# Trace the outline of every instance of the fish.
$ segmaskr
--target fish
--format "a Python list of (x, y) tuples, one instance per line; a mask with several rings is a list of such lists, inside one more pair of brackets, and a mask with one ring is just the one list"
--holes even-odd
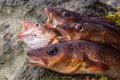
[(27, 55), (33, 59), (35, 60), (29, 60), (29, 64), (35, 65), (42, 68), (48, 69), (64, 74), (105, 74), (109, 76), (109, 77), (116, 78), (120, 78), (120, 69), (119, 71), (120, 63), (120, 50), (117, 49), (112, 46), (111, 46), (107, 44), (90, 41), (84, 40), (78, 40), (74, 41), (70, 41), (53, 44), (42, 48), (32, 49), (27, 52)]
[[(48, 18), (46, 23), (50, 24), (48, 23), (57, 24), (64, 24), (74, 22), (79, 22), (82, 18), (84, 16), (82, 16), (78, 13), (71, 11), (61, 8), (51, 8), (53, 7), (49, 8), (51, 7), (46, 7), (45, 10), (46, 14)], [(85, 17), (83, 19), (87, 19)], [(89, 21), (91, 20), (86, 20)], [(85, 20), (81, 20), (83, 21)]]
[(22, 24), (23, 26), (21, 30), (17, 35), (17, 39), (23, 40), (28, 46), (29, 47), (32, 49), (43, 47), (48, 45), (53, 44), (59, 41), (57, 39), (56, 36), (57, 36), (54, 29), (51, 29), (47, 27), (46, 28), (44, 24), (42, 25), (36, 22), (24, 21), (22, 21)]
[(63, 41), (76, 40), (89, 40), (98, 42), (105, 43), (109, 44), (113, 46), (117, 49), (120, 49), (120, 30), (115, 27), (109, 26), (104, 26), (99, 24), (95, 24), (89, 23), (85, 22), (87, 23), (74, 23), (64, 24), (60, 24), (56, 25), (56, 30), (62, 34), (62, 36), (58, 37), (59, 41)]
[[(114, 26), (118, 27), (119, 26), (120, 27), (119, 25), (116, 25), (115, 21), (107, 19), (103, 17), (89, 17), (85, 15), (82, 15), (79, 13), (65, 9), (61, 8), (47, 7), (45, 9), (46, 14), (48, 18), (46, 23), (48, 24), (46, 25), (55, 24), (53, 25), (60, 24), (66, 24), (74, 22), (79, 23), (77, 22), (83, 23), (87, 22), (88, 23), (92, 23), (99, 24), (105, 26)], [(56, 28), (53, 26), (49, 26), (47, 27)]]

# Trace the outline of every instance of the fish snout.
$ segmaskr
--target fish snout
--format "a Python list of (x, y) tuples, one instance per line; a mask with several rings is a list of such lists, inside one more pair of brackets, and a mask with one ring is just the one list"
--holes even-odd
[(24, 32), (19, 32), (16, 37), (18, 38), (16, 39), (21, 39), (26, 36), (28, 35), (24, 34), (22, 33)]
[(20, 39), (22, 38), (22, 33), (28, 30), (28, 22), (27, 21), (23, 21), (21, 22), (23, 26), (21, 31), (17, 34), (17, 38)]
[(51, 7), (47, 7), (46, 6), (45, 11), (48, 13), (52, 12), (52, 8)]
[(33, 49), (28, 51), (27, 54), (29, 56), (35, 56), (35, 57), (39, 56), (40, 52), (42, 49), (43, 48), (39, 48), (37, 49)]
[(18, 38), (16, 39), (21, 39), (22, 35), (21, 37), (21, 33), (18, 33), (16, 37)]

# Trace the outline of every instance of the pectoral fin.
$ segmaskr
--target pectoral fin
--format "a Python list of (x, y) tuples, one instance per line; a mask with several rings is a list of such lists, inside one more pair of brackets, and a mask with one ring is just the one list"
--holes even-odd
[(83, 60), (86, 64), (86, 69), (92, 71), (106, 71), (110, 69), (110, 67), (106, 64), (103, 63), (99, 61), (100, 62), (93, 60), (95, 59), (92, 59), (85, 54), (83, 54), (84, 58), (83, 56)]
[(110, 69), (109, 66), (100, 62), (92, 61), (87, 61), (86, 66), (87, 70), (94, 71), (106, 71)]

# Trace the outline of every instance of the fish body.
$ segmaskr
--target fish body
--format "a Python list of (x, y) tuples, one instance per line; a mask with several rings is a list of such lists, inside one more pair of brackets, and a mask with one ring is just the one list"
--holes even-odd
[(35, 60), (28, 62), (31, 64), (44, 68), (54, 70), (54, 71), (66, 74), (98, 74), (102, 74), (102, 73), (106, 74), (111, 77), (118, 78), (120, 78), (120, 72), (119, 68), (120, 64), (120, 51), (111, 46), (110, 46), (106, 44), (98, 43), (90, 41), (80, 40), (78, 41), (71, 41), (54, 44), (46, 47), (42, 48), (35, 49), (28, 51), (27, 55), (34, 59), (36, 59)]
[(99, 42), (106, 43), (111, 45), (117, 48), (118, 49), (120, 49), (120, 30), (114, 27), (110, 26), (103, 26), (98, 24), (86, 23), (80, 24), (82, 23), (71, 23), (67, 24), (64, 24), (60, 25), (62, 24), (56, 26), (57, 31), (59, 31), (63, 36), (58, 39), (62, 41), (69, 40), (89, 40)]
[(46, 46), (50, 44), (54, 44), (54, 43), (58, 42), (56, 38), (56, 35), (53, 29), (51, 29), (44, 26), (46, 25), (41, 25), (41, 24), (34, 22), (24, 21), (22, 22), (23, 26), (21, 30), (17, 35), (17, 38), (23, 40), (28, 46), (29, 47), (33, 49), (36, 48), (38, 48)]
[[(96, 17), (89, 17), (81, 15), (78, 13), (68, 10), (61, 8), (50, 8), (46, 7), (45, 10), (46, 13), (48, 17), (47, 23), (47, 27), (54, 28), (62, 34), (62, 37), (59, 37), (59, 41), (77, 40), (82, 40), (80, 39), (86, 40), (90, 40), (100, 42), (107, 43), (117, 48), (118, 49), (120, 49), (120, 27), (117, 26), (113, 21), (102, 18)], [(53, 24), (52, 26), (49, 24)]]
[[(84, 35), (82, 39), (81, 34), (79, 36), (78, 31), (77, 31), (73, 29), (74, 30), (71, 30), (71, 25), (74, 21), (74, 23), (79, 22), (81, 24), (88, 23), (90, 27), (92, 25), (96, 27), (102, 26), (104, 27), (103, 25), (97, 24), (99, 21), (97, 23), (91, 20), (90, 18), (82, 16), (80, 14), (67, 10), (60, 8), (45, 8), (46, 14), (47, 12), (48, 18), (47, 23), (42, 25), (34, 22), (23, 21), (22, 23), (23, 25), (22, 30), (18, 33), (17, 38), (18, 38), (24, 41), (29, 47), (33, 49), (34, 48), (44, 47), (45, 46), (59, 42), (68, 41), (66, 40), (71, 40), (84, 39), (84, 38), (88, 40), (91, 40), (104, 42), (105, 39), (102, 39), (102, 34), (103, 35), (104, 35), (103, 38), (106, 35), (103, 34), (104, 32), (100, 35), (99, 32), (95, 32), (93, 36), (93, 32), (90, 32), (92, 33), (86, 31), (86, 33), (90, 33), (89, 35)], [(110, 40), (113, 41), (118, 41), (119, 39), (119, 35), (120, 34), (111, 34), (113, 35), (115, 35), (118, 37), (117, 39), (111, 38), (113, 39), (115, 40)], [(65, 37), (57, 37), (59, 36), (55, 33), (58, 31), (59, 32)], [(60, 24), (64, 27), (60, 28), (62, 27), (58, 28), (59, 24)], [(119, 42), (117, 43), (118, 44), (114, 43), (118, 46), (119, 46)], [(68, 17), (64, 17), (66, 16), (66, 13)], [(62, 29), (65, 27), (65, 30)], [(117, 27), (113, 27), (115, 28), (117, 29)], [(57, 27), (57, 31), (56, 28), (56, 26)], [(111, 37), (111, 35), (110, 36), (108, 37)], [(110, 26), (112, 27), (114, 26)], [(66, 28), (67, 26), (67, 30)], [(55, 29), (53, 29), (54, 27)], [(70, 29), (68, 29), (69, 27)], [(67, 38), (66, 36), (67, 34)], [(95, 36), (96, 35), (98, 36)], [(91, 38), (93, 39), (90, 39)]]
[[(116, 25), (114, 21), (110, 20), (100, 17), (90, 17), (83, 15), (80, 14), (73, 11), (68, 10), (61, 8), (52, 8), (48, 7), (50, 8), (46, 7), (45, 10), (46, 13), (48, 17), (47, 24), (66, 24), (74, 22), (79, 23), (87, 23), (85, 22), (90, 23), (99, 24), (105, 26), (117, 26), (118, 27), (118, 25)], [(51, 27), (53, 27), (52, 25)]]
[[(61, 42), (72, 40), (89, 40), (98, 42), (107, 43), (114, 46), (115, 47), (119, 49), (120, 49), (120, 30), (115, 27), (109, 26), (105, 26), (107, 27), (98, 24), (86, 23), (74, 23), (64, 24), (60, 24), (56, 25), (56, 28), (55, 29), (47, 27), (45, 27), (50, 25), (41, 25), (37, 23), (33, 22), (23, 21), (23, 25), (22, 30), (18, 33), (17, 38), (18, 38), (24, 41), (29, 47), (33, 49), (34, 48), (44, 47), (48, 45), (56, 43)], [(61, 36), (58, 36), (55, 31), (56, 31), (60, 32)], [(37, 25), (39, 26), (36, 26)]]

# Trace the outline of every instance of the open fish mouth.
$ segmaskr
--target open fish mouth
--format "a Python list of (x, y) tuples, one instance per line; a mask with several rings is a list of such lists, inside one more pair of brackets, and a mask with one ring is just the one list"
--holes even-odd
[(47, 21), (48, 25), (50, 23), (56, 25), (58, 24), (58, 22), (54, 17), (52, 11), (52, 9), (51, 9), (47, 7), (46, 6), (45, 11), (48, 18)]
[(38, 48), (44, 47), (49, 44), (49, 42), (52, 40), (48, 37), (42, 37), (30, 36), (26, 36), (21, 39), (29, 46), (29, 47), (33, 49)]
[(44, 61), (44, 59), (38, 58), (34, 56), (29, 56), (32, 58), (29, 62), (29, 64), (32, 64), (38, 66), (43, 67), (47, 66), (48, 62)]

